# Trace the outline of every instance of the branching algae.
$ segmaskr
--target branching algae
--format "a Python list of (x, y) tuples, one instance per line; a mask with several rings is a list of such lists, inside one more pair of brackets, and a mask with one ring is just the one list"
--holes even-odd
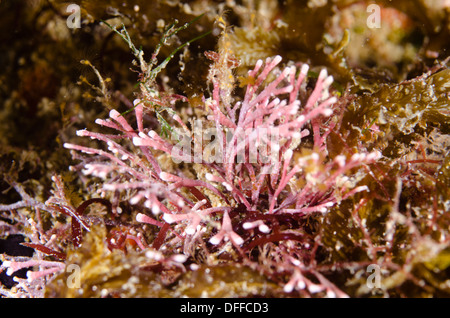
[[(0, 52), (6, 64), (0, 79), (3, 102), (0, 165), (1, 173), (0, 236), (6, 243), (19, 234), (32, 255), (15, 256), (1, 250), (1, 296), (6, 297), (449, 297), (450, 161), (450, 74), (448, 68), (449, 7), (444, 1), (379, 1), (381, 30), (366, 27), (369, 1), (268, 1), (257, 2), (159, 1), (78, 1), (83, 21), (80, 29), (67, 29), (65, 5), (60, 1), (40, 3), (25, 12), (19, 1), (4, 4), (9, 11), (23, 13), (23, 42), (15, 40), (10, 50)], [(37, 38), (30, 51), (26, 39)], [(1, 42), (10, 42), (6, 31)]]

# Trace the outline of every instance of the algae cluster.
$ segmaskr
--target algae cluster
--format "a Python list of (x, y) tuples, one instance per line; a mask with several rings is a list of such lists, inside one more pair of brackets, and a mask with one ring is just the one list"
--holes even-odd
[[(367, 23), (369, 1), (262, 0), (258, 1), (72, 1), (80, 6), (82, 21), (80, 29), (69, 29), (66, 24), (68, 14), (66, 1), (4, 1), (0, 3), (0, 70), (0, 173), (0, 237), (5, 239), (12, 234), (33, 235), (36, 229), (25, 221), (29, 219), (41, 220), (42, 241), (56, 235), (51, 247), (66, 255), (65, 264), (79, 264), (82, 273), (81, 289), (70, 289), (66, 283), (71, 273), (65, 272), (45, 281), (45, 291), (36, 295), (2, 286), (2, 295), (61, 297), (286, 297), (312, 296), (304, 291), (285, 292), (283, 284), (290, 280), (282, 266), (276, 271), (277, 258), (269, 253), (276, 248), (288, 249), (297, 244), (308, 250), (309, 264), (303, 273), (316, 285), (321, 276), (351, 297), (450, 297), (450, 73), (447, 66), (450, 47), (450, 9), (447, 2), (437, 0), (377, 1), (381, 14), (381, 28), (368, 28)], [(83, 244), (75, 249), (71, 240), (70, 219), (62, 214), (44, 213), (43, 204), (51, 197), (64, 198), (75, 208), (95, 196), (102, 180), (85, 180), (68, 168), (78, 164), (62, 146), (65, 142), (79, 143), (76, 129), (96, 130), (95, 120), (106, 116), (111, 109), (127, 112), (141, 80), (130, 46), (101, 21), (120, 27), (123, 23), (136, 46), (149, 57), (161, 41), (164, 29), (176, 18), (182, 26), (203, 14), (196, 22), (164, 43), (158, 55), (158, 62), (163, 61), (177, 48), (201, 35), (206, 34), (177, 52), (151, 85), (161, 94), (186, 96), (188, 100), (171, 105), (188, 121), (191, 116), (204, 114), (203, 99), (212, 90), (207, 75), (215, 55), (207, 52), (228, 51), (230, 59), (220, 65), (228, 76), (223, 83), (236, 98), (245, 85), (244, 76), (259, 59), (281, 55), (288, 66), (307, 63), (311, 66), (305, 92), (310, 93), (321, 68), (325, 67), (335, 80), (331, 93), (339, 97), (332, 122), (335, 128), (328, 136), (326, 153), (330, 161), (342, 154), (349, 158), (360, 150), (379, 151), (383, 157), (376, 164), (356, 169), (351, 177), (341, 181), (368, 187), (371, 191), (358, 193), (330, 210), (326, 215), (314, 215), (304, 220), (287, 218), (280, 221), (280, 227), (293, 233), (276, 243), (256, 240), (248, 260), (244, 260), (231, 250), (216, 251), (211, 256), (200, 246), (194, 247), (194, 257), (181, 267), (170, 259), (171, 250), (152, 260), (125, 236), (125, 227), (130, 235), (142, 234), (144, 239), (158, 247), (158, 231), (135, 223), (137, 211), (118, 195), (107, 198), (121, 208), (119, 213), (94, 204), (84, 212), (95, 226), (83, 236)], [(148, 113), (149, 128), (158, 130), (165, 121), (168, 134), (173, 123), (167, 113)], [(382, 268), (380, 286), (370, 289), (367, 284), (367, 266), (375, 264)], [(267, 269), (252, 268), (251, 261), (258, 258), (267, 259)], [(54, 255), (44, 253), (42, 248), (34, 253), (41, 259), (56, 260)], [(298, 156), (311, 152), (312, 140), (307, 139)], [(53, 175), (62, 175), (63, 189), (54, 184)], [(199, 171), (184, 171), (192, 175), (205, 173)], [(238, 206), (234, 214), (244, 215)], [(304, 180), (295, 180), (303, 186)]]

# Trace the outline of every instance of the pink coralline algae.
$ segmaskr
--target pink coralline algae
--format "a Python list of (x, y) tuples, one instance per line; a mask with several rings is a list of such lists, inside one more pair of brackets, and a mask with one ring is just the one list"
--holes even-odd
[[(335, 124), (332, 118), (337, 97), (330, 97), (329, 89), (333, 79), (325, 70), (321, 71), (312, 91), (304, 104), (298, 99), (306, 94), (304, 86), (309, 66), (278, 68), (282, 58), (278, 56), (256, 63), (254, 69), (248, 72), (248, 81), (244, 97), (231, 106), (226, 90), (221, 89), (219, 81), (212, 77), (213, 95), (204, 101), (207, 121), (198, 120), (189, 128), (176, 113), (172, 119), (181, 126), (173, 130), (170, 140), (145, 127), (146, 97), (134, 101), (135, 127), (123, 115), (112, 109), (107, 120), (97, 119), (96, 124), (115, 130), (117, 134), (110, 134), (81, 130), (77, 134), (105, 143), (107, 150), (67, 143), (64, 147), (91, 155), (74, 168), (81, 170), (83, 174), (104, 179), (103, 184), (98, 191), (103, 196), (117, 192), (139, 211), (134, 220), (161, 228), (157, 247), (166, 251), (181, 252), (196, 259), (199, 254), (229, 253), (229, 242), (237, 252), (233, 257), (245, 259), (248, 264), (265, 271), (291, 273), (292, 277), (285, 287), (286, 291), (307, 286), (310, 292), (326, 291), (335, 295), (344, 295), (329, 283), (318, 288), (300, 273), (308, 270), (302, 265), (314, 242), (309, 242), (300, 226), (301, 220), (314, 213), (325, 214), (331, 208), (356, 193), (369, 190), (366, 186), (354, 186), (345, 175), (362, 164), (372, 163), (380, 157), (379, 153), (358, 153), (348, 157), (341, 155), (329, 160), (326, 151), (326, 141)], [(254, 260), (250, 255), (251, 249), (265, 247), (275, 250)], [(264, 268), (265, 257), (283, 260), (278, 269)], [(309, 136), (310, 149), (309, 153), (299, 153), (302, 143)], [(190, 165), (198, 173), (195, 179), (186, 165)], [(322, 282), (326, 281), (325, 277), (314, 271), (315, 276)], [(185, 168), (180, 169), (169, 161), (185, 164)]]

